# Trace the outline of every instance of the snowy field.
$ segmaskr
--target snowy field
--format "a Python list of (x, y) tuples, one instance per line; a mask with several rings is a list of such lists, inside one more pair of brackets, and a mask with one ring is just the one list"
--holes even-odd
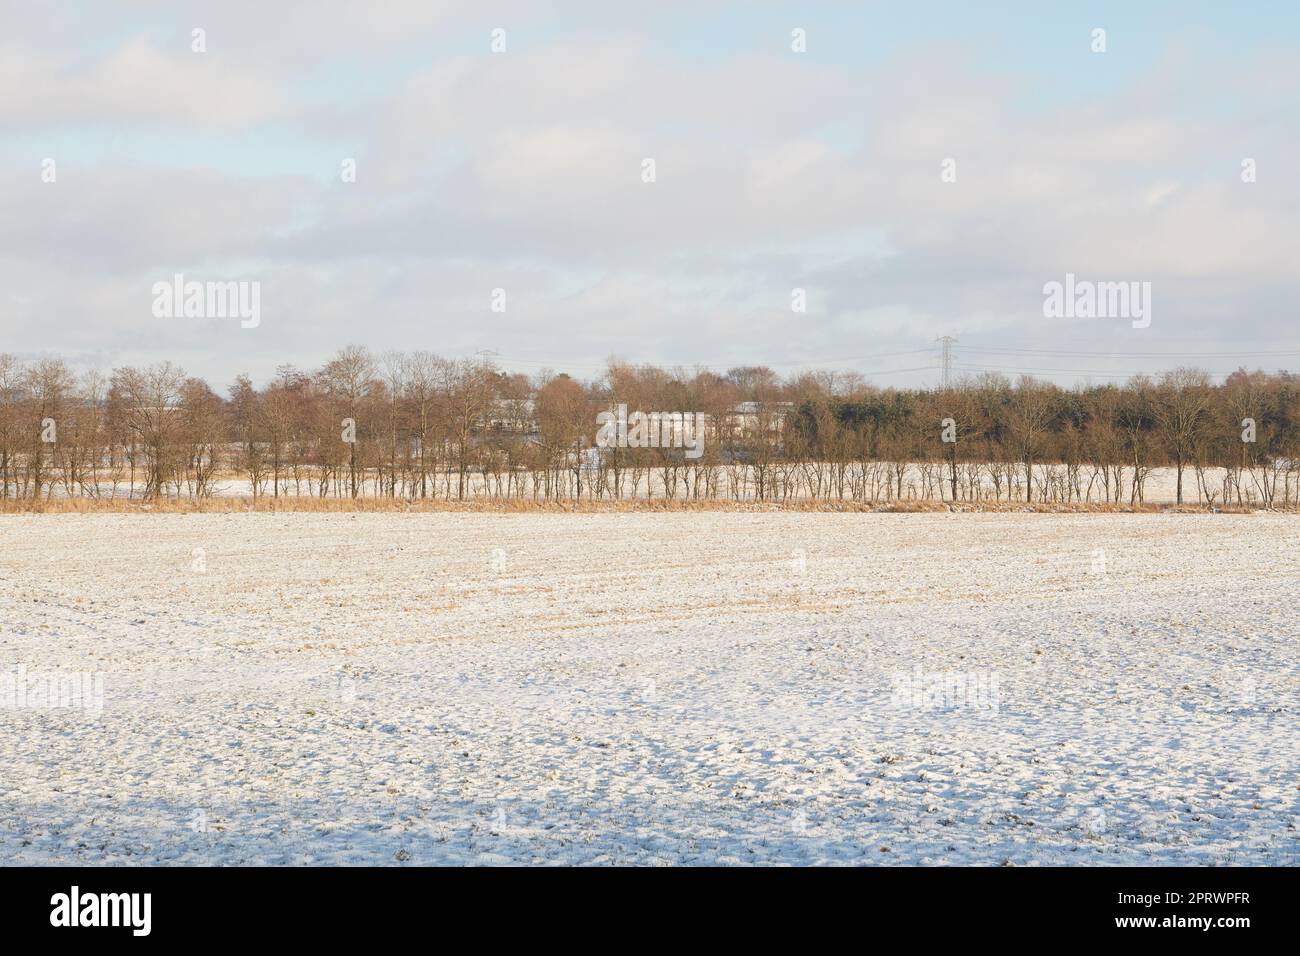
[(253, 514), (0, 516), (0, 855), (4, 863), (434, 864), (453, 863), (1290, 864), (1300, 863), (1300, 519), (1281, 515), (785, 514)]

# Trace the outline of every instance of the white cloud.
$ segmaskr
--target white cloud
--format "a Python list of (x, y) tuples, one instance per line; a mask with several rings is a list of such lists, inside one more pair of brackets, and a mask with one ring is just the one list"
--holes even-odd
[[(0, 125), (27, 137), (54, 130), (65, 145), (57, 185), (42, 184), (29, 145), (0, 151), (0, 275), (10, 292), (0, 326), (21, 347), (196, 358), (195, 370), (223, 378), (244, 367), (264, 371), (361, 338), (383, 347), (573, 353), (575, 366), (617, 353), (634, 360), (781, 360), (924, 346), (940, 331), (962, 328), (1025, 342), (1061, 334), (1043, 326), (1041, 284), (1068, 271), (1095, 278), (1153, 280), (1160, 305), (1151, 347), (1279, 342), (1300, 295), (1289, 246), (1300, 186), (1281, 173), (1300, 140), (1285, 107), (1294, 84), (1244, 82), (1231, 59), (1171, 57), (1115, 94), (1059, 109), (1027, 105), (1014, 64), (993, 75), (938, 50), (906, 61), (858, 67), (773, 55), (671, 56), (595, 11), (581, 32), (521, 43), (501, 57), (482, 52), (432, 56), (388, 93), (335, 107), (303, 93), (344, 55), (377, 71), (431, 30), (487, 28), (473, 5), (395, 5), (386, 17), (356, 17), (352, 5), (330, 4), (272, 24), (262, 4), (224, 5), (208, 25), (212, 53), (199, 57), (173, 47), (195, 6), (173, 10), (170, 30), (138, 31), (99, 52), (60, 47), (48, 32), (26, 48), (11, 37), (0, 51)], [(164, 154), (121, 161), (78, 158), (78, 133), (103, 126), (217, 130), (292, 150), (302, 174), (226, 169), (218, 151), (197, 170)], [(267, 318), (255, 336), (145, 323), (138, 305), (141, 288), (174, 270), (263, 280)], [(1212, 76), (1233, 77), (1223, 96), (1249, 98), (1249, 109), (1189, 111), (1180, 91), (1203, 88)], [(486, 293), (497, 285), (511, 289), (510, 311), (496, 319), (486, 312)], [(337, 182), (340, 142), (358, 159), (358, 183)], [(796, 321), (787, 308), (792, 285), (807, 287), (813, 307)], [(1237, 177), (1241, 155), (1259, 158), (1261, 181), (1247, 186)], [(640, 182), (640, 161), (655, 158), (658, 182)], [(957, 182), (941, 182), (940, 162), (955, 159)], [(50, 313), (61, 320), (57, 339), (38, 324)], [(1108, 343), (1113, 329), (1070, 329)]]
[(134, 38), (102, 55), (88, 59), (69, 53), (32, 52), (11, 46), (0, 48), (0, 125), (32, 130), (71, 124), (140, 126), (247, 126), (273, 118), (285, 107), (269, 75), (217, 53), (195, 54), (186, 46), (164, 51), (143, 38)]

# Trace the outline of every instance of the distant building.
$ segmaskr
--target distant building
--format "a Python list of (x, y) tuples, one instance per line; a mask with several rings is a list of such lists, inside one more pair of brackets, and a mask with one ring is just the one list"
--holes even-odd
[(795, 405), (790, 401), (772, 402), (747, 401), (738, 404), (729, 412), (723, 425), (726, 434), (734, 438), (749, 438), (758, 436), (765, 430), (770, 434), (779, 434), (783, 432), (786, 420)]
[(483, 424), (493, 431), (527, 435), (537, 433), (538, 427), (535, 415), (535, 401), (531, 399), (500, 399), (493, 402), (485, 417)]

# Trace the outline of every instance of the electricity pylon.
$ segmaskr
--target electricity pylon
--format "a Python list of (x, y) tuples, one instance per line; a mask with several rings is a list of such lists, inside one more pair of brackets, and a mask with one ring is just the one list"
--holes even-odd
[(951, 389), (952, 382), (951, 373), (952, 345), (957, 341), (955, 337), (948, 335), (937, 337), (936, 341), (942, 343), (941, 389), (946, 390)]

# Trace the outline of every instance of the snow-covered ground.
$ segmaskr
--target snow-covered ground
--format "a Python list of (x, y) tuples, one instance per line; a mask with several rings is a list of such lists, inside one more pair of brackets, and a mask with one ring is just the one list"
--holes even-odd
[[(494, 863), (1299, 863), (1300, 827), (1300, 521), (1284, 515), (784, 514), (239, 514), (0, 516), (0, 861), (8, 863)], [(48, 707), (50, 672), (71, 706)]]

